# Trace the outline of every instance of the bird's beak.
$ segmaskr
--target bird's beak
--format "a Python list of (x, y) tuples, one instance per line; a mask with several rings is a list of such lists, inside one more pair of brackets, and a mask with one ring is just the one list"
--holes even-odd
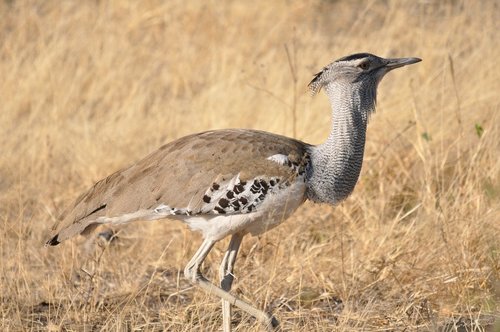
[(410, 58), (400, 58), (386, 59), (386, 63), (384, 67), (387, 68), (387, 71), (397, 68), (416, 63), (423, 61), (419, 58), (412, 57)]

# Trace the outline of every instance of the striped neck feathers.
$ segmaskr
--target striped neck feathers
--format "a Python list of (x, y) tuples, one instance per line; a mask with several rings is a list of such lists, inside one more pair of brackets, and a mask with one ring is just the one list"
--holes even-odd
[(327, 140), (322, 144), (311, 148), (311, 162), (308, 172), (308, 198), (314, 201), (335, 204), (346, 198), (352, 192), (360, 174), (363, 158), (367, 124), (370, 114), (375, 111), (376, 97), (376, 84), (368, 84), (361, 82), (348, 83), (332, 82), (325, 86), (325, 92), (329, 98), (332, 109), (332, 128)]

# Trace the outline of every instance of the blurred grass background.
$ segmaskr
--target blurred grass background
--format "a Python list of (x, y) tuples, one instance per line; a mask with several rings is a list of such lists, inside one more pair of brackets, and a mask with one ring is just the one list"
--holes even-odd
[[(226, 127), (256, 128), (295, 137), (315, 144), (324, 140), (329, 130), (330, 110), (325, 96), (310, 97), (305, 87), (315, 73), (336, 58), (363, 50), (385, 57), (417, 56), (424, 62), (389, 74), (380, 85), (377, 111), (369, 125), (365, 161), (359, 183), (353, 195), (337, 208), (308, 204), (283, 225), (259, 238), (246, 238), (237, 264), (234, 294), (275, 313), (285, 331), (332, 331), (473, 330), (494, 329), (500, 313), (499, 110), (500, 75), (498, 71), (500, 14), (498, 1), (390, 1), (256, 1), (252, 2), (116, 1), (1, 1), (0, 5), (0, 225), (0, 329), (4, 331), (33, 330), (122, 330), (217, 331), (221, 322), (219, 301), (183, 281), (182, 270), (201, 240), (178, 222), (135, 223), (119, 229), (117, 240), (101, 247), (91, 240), (78, 239), (51, 250), (42, 247), (56, 216), (82, 192), (98, 180), (176, 138), (193, 132)], [(226, 240), (207, 258), (206, 274), (215, 281)], [(260, 330), (260, 326), (250, 317), (236, 310), (235, 331)]]

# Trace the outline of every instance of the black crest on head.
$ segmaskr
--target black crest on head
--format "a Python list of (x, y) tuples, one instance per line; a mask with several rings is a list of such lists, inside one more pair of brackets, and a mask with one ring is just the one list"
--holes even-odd
[(320, 91), (321, 87), (321, 77), (324, 72), (327, 68), (325, 67), (319, 72), (314, 75), (314, 77), (308, 85), (313, 95)]
[(335, 62), (348, 61), (349, 61), (366, 58), (366, 57), (373, 56), (372, 54), (368, 53), (357, 53), (355, 54), (349, 55), (336, 60)]

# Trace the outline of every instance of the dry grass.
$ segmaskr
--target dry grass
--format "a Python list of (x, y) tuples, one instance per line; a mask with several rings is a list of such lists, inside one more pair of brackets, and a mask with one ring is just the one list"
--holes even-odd
[[(419, 56), (424, 62), (389, 74), (380, 87), (378, 111), (370, 122), (365, 163), (355, 194), (338, 207), (306, 205), (283, 225), (259, 238), (246, 238), (236, 269), (235, 294), (275, 313), (285, 331), (329, 331), (474, 330), (493, 329), (500, 310), (500, 186), (499, 47), (500, 9), (496, 1), (294, 1), (226, 2), (143, 1), (135, 4), (81, 1), (10, 1), (0, 3), (0, 94), (1, 100), (0, 219), (1, 280), (0, 329), (4, 331), (31, 330), (124, 330), (217, 331), (221, 322), (218, 300), (184, 283), (181, 270), (201, 240), (178, 222), (137, 223), (120, 229), (116, 241), (101, 247), (80, 239), (49, 250), (41, 247), (55, 218), (78, 194), (94, 182), (173, 139), (202, 130), (226, 127), (252, 127), (293, 136), (318, 144), (329, 131), (329, 104), (323, 95), (311, 99), (304, 88), (314, 73), (333, 59), (360, 50), (386, 56)], [(207, 275), (215, 279), (226, 241), (215, 248), (205, 266)], [(258, 323), (236, 309), (237, 331), (260, 330)]]

